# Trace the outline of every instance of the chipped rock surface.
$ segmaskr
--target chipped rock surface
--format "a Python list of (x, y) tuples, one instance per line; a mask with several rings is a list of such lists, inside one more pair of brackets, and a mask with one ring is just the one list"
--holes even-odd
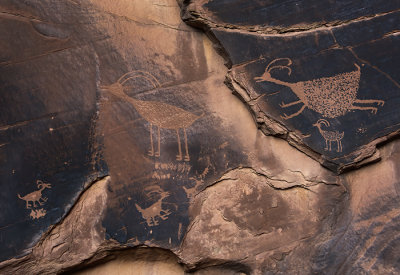
[(400, 123), (399, 102), (399, 3), (395, 1), (361, 1), (145, 0), (63, 0), (17, 1), (5, 0), (0, 3), (0, 210), (0, 274), (371, 274), (400, 274), (400, 208), (399, 199), (400, 143), (397, 137)]

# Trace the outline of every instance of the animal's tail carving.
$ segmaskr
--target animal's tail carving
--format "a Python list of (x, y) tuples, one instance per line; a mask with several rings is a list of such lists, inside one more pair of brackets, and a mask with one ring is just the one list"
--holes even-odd
[(142, 209), (141, 206), (136, 203), (135, 204), (135, 205), (139, 212), (143, 213), (144, 211), (143, 207)]

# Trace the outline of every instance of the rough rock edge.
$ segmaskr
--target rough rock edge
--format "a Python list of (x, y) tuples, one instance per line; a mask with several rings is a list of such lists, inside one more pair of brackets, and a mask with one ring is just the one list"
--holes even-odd
[(329, 22), (316, 22), (308, 24), (298, 24), (286, 27), (282, 26), (269, 26), (265, 25), (261, 26), (248, 25), (232, 24), (221, 22), (223, 23), (214, 22), (211, 18), (206, 15), (207, 10), (200, 5), (203, 3), (193, 3), (193, 0), (183, 0), (178, 0), (182, 10), (182, 19), (190, 25), (202, 28), (205, 26), (216, 29), (228, 29), (248, 33), (253, 33), (275, 35), (280, 35), (301, 33), (311, 31), (329, 29), (333, 27), (351, 24), (353, 23), (362, 21), (399, 12), (399, 9), (370, 15), (361, 16), (357, 18), (346, 20), (336, 20)]
[[(211, 189), (220, 183), (229, 180), (238, 180), (235, 177), (236, 173), (247, 173), (254, 174), (266, 180), (264, 183), (274, 190), (281, 192), (296, 188), (301, 188), (313, 192), (311, 188), (319, 184), (322, 184), (336, 186), (343, 186), (339, 178), (335, 177), (335, 181), (327, 181), (317, 177), (310, 178), (306, 176), (300, 171), (285, 170), (288, 174), (297, 175), (300, 180), (288, 181), (283, 174), (284, 173), (273, 175), (262, 169), (256, 169), (252, 167), (244, 167), (240, 166), (227, 171), (218, 179), (201, 190), (192, 198), (192, 203), (199, 196), (206, 194), (207, 190)], [(211, 268), (219, 268), (245, 274), (254, 274), (258, 272), (257, 267), (249, 261), (248, 257), (235, 259), (205, 258), (194, 258), (193, 261), (186, 261), (184, 256), (181, 256), (186, 252), (182, 249), (186, 238), (193, 226), (197, 222), (195, 218), (190, 223), (182, 239), (180, 247), (176, 249), (173, 249), (174, 254), (178, 256), (179, 261), (184, 267), (186, 271), (190, 273)]]
[(377, 146), (386, 142), (400, 135), (400, 130), (378, 138), (345, 156), (341, 158), (354, 158), (353, 163), (343, 164), (338, 164), (333, 161), (336, 159), (330, 159), (315, 151), (303, 143), (301, 134), (291, 130), (268, 114), (262, 112), (256, 102), (257, 98), (251, 98), (248, 89), (235, 79), (232, 72), (232, 62), (228, 53), (211, 30), (216, 28), (229, 30), (234, 29), (243, 32), (252, 33), (256, 32), (261, 35), (270, 34), (282, 34), (289, 33), (293, 36), (294, 32), (315, 31), (332, 27), (371, 19), (389, 14), (398, 12), (398, 10), (376, 14), (372, 16), (366, 16), (344, 22), (336, 22), (332, 25), (323, 24), (323, 26), (312, 27), (305, 29), (280, 29), (272, 32), (256, 30), (250, 28), (227, 25), (218, 25), (202, 16), (200, 12), (193, 9), (193, 5), (192, 0), (186, 0), (180, 3), (182, 20), (189, 25), (196, 28), (202, 29), (214, 44), (215, 49), (225, 60), (225, 65), (230, 69), (226, 77), (225, 83), (232, 91), (246, 106), (249, 110), (258, 128), (266, 135), (271, 135), (284, 139), (291, 145), (308, 156), (319, 162), (323, 166), (336, 173), (339, 174), (360, 168), (360, 167), (380, 161), (381, 157)]
[[(213, 183), (204, 188), (203, 190), (194, 196), (194, 198), (199, 194), (221, 182), (227, 180), (236, 180), (230, 175), (237, 173), (247, 173), (254, 174), (261, 177), (265, 179), (265, 183), (270, 187), (275, 190), (281, 190), (279, 191), (287, 190), (295, 188), (302, 188), (307, 190), (311, 187), (320, 184), (340, 186), (342, 185), (338, 177), (335, 177), (334, 181), (324, 180), (322, 176), (319, 180), (317, 176), (310, 178), (305, 175), (300, 171), (295, 171), (288, 169), (284, 172), (288, 172), (286, 174), (282, 173), (275, 175), (268, 172), (263, 169), (256, 169), (253, 167), (239, 167), (228, 170), (224, 173), (220, 178)], [(288, 175), (299, 175), (298, 180), (294, 181), (288, 181), (287, 178)]]
[[(197, 204), (203, 204), (205, 198), (203, 196), (210, 190), (220, 183), (229, 180), (233, 181), (237, 180), (238, 173), (245, 173), (254, 174), (264, 179), (267, 186), (276, 191), (280, 192), (284, 192), (288, 190), (299, 188), (304, 189), (310, 192), (314, 192), (312, 188), (320, 184), (323, 184), (329, 186), (342, 187), (344, 191), (344, 195), (348, 194), (348, 190), (343, 183), (341, 178), (335, 177), (334, 181), (324, 180), (323, 176), (308, 177), (300, 171), (293, 171), (289, 169), (280, 174), (274, 175), (262, 169), (256, 169), (252, 167), (244, 167), (240, 166), (226, 171), (220, 178), (204, 188), (192, 198), (192, 207), (194, 202), (197, 198)], [(187, 236), (197, 222), (197, 219), (192, 219), (182, 239), (180, 248), (174, 251), (180, 261), (188, 272), (193, 272), (210, 268), (221, 268), (230, 270), (243, 274), (263, 274), (258, 263), (247, 256), (242, 258), (230, 259), (224, 259), (208, 257), (197, 257), (190, 260), (191, 261), (181, 259), (185, 259), (183, 247)], [(294, 175), (299, 175), (300, 180), (288, 181), (286, 178), (285, 172)], [(294, 245), (290, 250), (281, 253), (288, 255), (298, 246)], [(267, 251), (265, 252), (269, 253), (272, 251)], [(322, 230), (321, 233), (326, 230)]]

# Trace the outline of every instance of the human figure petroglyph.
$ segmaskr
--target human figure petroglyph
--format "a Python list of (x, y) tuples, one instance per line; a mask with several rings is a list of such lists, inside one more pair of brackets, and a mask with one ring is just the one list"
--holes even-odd
[[(284, 108), (300, 104), (304, 104), (298, 111), (290, 115), (283, 114), (282, 119), (290, 119), (300, 114), (307, 107), (321, 114), (325, 117), (333, 118), (342, 116), (350, 110), (369, 110), (376, 115), (378, 108), (371, 106), (358, 106), (353, 104), (376, 104), (379, 106), (384, 106), (384, 101), (380, 100), (362, 100), (356, 98), (361, 74), (360, 66), (354, 63), (356, 70), (351, 72), (343, 73), (329, 77), (324, 77), (307, 81), (303, 81), (294, 83), (282, 81), (271, 76), (271, 71), (275, 69), (282, 69), (287, 70), (289, 75), (293, 72), (290, 67), (292, 60), (288, 58), (278, 58), (269, 63), (263, 75), (254, 79), (258, 82), (267, 81), (288, 87), (296, 94), (299, 100), (286, 104), (282, 102), (281, 107)], [(285, 61), (287, 65), (274, 65), (279, 61)]]
[(147, 195), (149, 196), (153, 194), (158, 195), (161, 197), (153, 204), (146, 208), (142, 208), (141, 206), (136, 203), (135, 204), (136, 208), (141, 214), (144, 219), (145, 219), (148, 226), (155, 226), (159, 224), (159, 219), (166, 220), (171, 213), (172, 212), (168, 209), (163, 209), (162, 206), (162, 202), (165, 198), (169, 196), (169, 192), (165, 192), (158, 186), (153, 186), (152, 188), (153, 190)]
[(331, 143), (336, 141), (337, 145), (337, 152), (342, 152), (342, 145), (341, 140), (342, 140), (344, 136), (344, 132), (339, 133), (338, 131), (331, 131), (323, 130), (321, 126), (324, 125), (327, 127), (330, 127), (330, 123), (327, 120), (323, 119), (319, 119), (313, 126), (317, 127), (320, 133), (323, 137), (325, 140), (326, 145), (325, 150), (327, 150), (331, 151)]
[[(178, 154), (175, 159), (179, 160), (190, 161), (188, 146), (186, 129), (192, 125), (197, 119), (201, 118), (204, 114), (200, 115), (196, 115), (178, 107), (158, 101), (146, 101), (134, 99), (126, 94), (124, 90), (126, 87), (123, 85), (129, 80), (135, 78), (143, 78), (151, 83), (154, 88), (160, 88), (161, 86), (154, 76), (146, 72), (140, 71), (134, 71), (126, 73), (122, 76), (114, 83), (108, 86), (101, 87), (114, 95), (132, 104), (141, 117), (150, 123), (150, 143), (151, 147), (149, 151), (149, 155), (152, 156), (160, 157), (160, 128), (174, 130), (176, 131), (178, 146)], [(157, 152), (154, 151), (153, 134), (153, 125), (157, 126)], [(180, 129), (182, 129), (184, 136), (185, 155), (183, 159), (181, 144)]]
[(40, 180), (37, 180), (36, 182), (39, 190), (32, 192), (22, 197), (18, 193), (18, 197), (26, 202), (26, 207), (27, 209), (31, 209), (29, 202), (32, 202), (33, 206), (33, 207), (37, 207), (36, 203), (40, 204), (38, 205), (43, 205), (47, 200), (47, 198), (42, 196), (42, 191), (46, 188), (51, 188), (51, 184), (44, 183)]

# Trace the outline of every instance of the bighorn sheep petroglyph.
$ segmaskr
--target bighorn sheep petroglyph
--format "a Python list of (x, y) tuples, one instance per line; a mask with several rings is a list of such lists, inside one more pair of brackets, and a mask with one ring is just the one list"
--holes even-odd
[(159, 219), (166, 220), (171, 212), (169, 209), (164, 210), (162, 207), (162, 202), (165, 198), (169, 196), (169, 192), (164, 192), (161, 188), (157, 186), (152, 188), (157, 190), (150, 192), (157, 195), (158, 194), (161, 196), (155, 203), (146, 208), (142, 208), (141, 206), (136, 203), (135, 204), (135, 205), (137, 209), (141, 214), (144, 219), (145, 219), (148, 226), (155, 226), (159, 224)]
[(42, 197), (42, 191), (46, 188), (51, 188), (51, 184), (44, 183), (40, 180), (37, 180), (36, 182), (39, 190), (32, 192), (22, 197), (21, 197), (19, 193), (18, 196), (21, 200), (25, 200), (27, 209), (31, 208), (29, 202), (31, 202), (33, 203), (33, 207), (37, 207), (36, 204), (37, 202), (39, 205), (43, 205), (47, 200), (47, 198), (46, 197)]
[[(359, 84), (361, 73), (360, 65), (354, 64), (357, 70), (328, 77), (324, 77), (315, 79), (308, 81), (303, 81), (294, 83), (282, 81), (271, 76), (271, 71), (277, 69), (284, 69), (288, 71), (289, 76), (292, 71), (289, 65), (292, 65), (292, 60), (288, 58), (279, 58), (270, 62), (262, 76), (253, 78), (258, 82), (267, 81), (288, 87), (295, 93), (299, 100), (286, 104), (282, 102), (280, 106), (284, 108), (302, 103), (303, 105), (298, 111), (290, 115), (283, 114), (282, 119), (290, 119), (300, 114), (307, 107), (321, 114), (325, 117), (333, 118), (342, 116), (350, 110), (369, 110), (376, 115), (378, 108), (370, 106), (356, 106), (355, 103), (360, 104), (376, 104), (380, 106), (384, 106), (384, 101), (380, 100), (365, 100), (357, 99), (357, 92), (359, 88)], [(285, 61), (287, 65), (274, 65), (278, 62)]]
[[(322, 129), (320, 125), (325, 125), (326, 127), (330, 127), (330, 123), (327, 120), (323, 119), (319, 119), (313, 126), (317, 127), (320, 133), (323, 137), (325, 140), (326, 145), (325, 150), (327, 150), (331, 151), (331, 145), (332, 141), (337, 142), (337, 152), (342, 152), (342, 145), (341, 140), (342, 140), (344, 136), (344, 132), (339, 133), (338, 131), (327, 131)], [(329, 148), (328, 146), (329, 143)]]

